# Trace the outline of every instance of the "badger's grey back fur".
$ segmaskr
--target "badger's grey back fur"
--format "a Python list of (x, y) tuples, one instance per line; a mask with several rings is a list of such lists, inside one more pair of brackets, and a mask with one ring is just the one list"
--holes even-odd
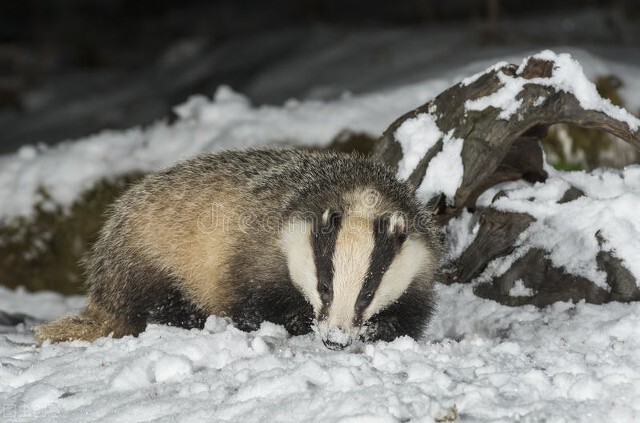
[[(89, 288), (89, 305), (80, 316), (60, 320), (39, 327), (35, 333), (39, 340), (63, 341), (72, 338), (92, 340), (113, 333), (115, 337), (142, 332), (149, 321), (188, 327), (201, 327), (207, 315), (213, 314), (230, 316), (242, 329), (255, 329), (263, 319), (282, 324), (293, 334), (307, 333), (311, 328), (314, 311), (308, 300), (292, 283), (282, 239), (291, 216), (319, 217), (331, 210), (344, 210), (366, 203), (375, 215), (403, 213), (406, 231), (425, 245), (434, 264), (440, 254), (440, 236), (427, 210), (416, 199), (409, 186), (398, 181), (387, 167), (362, 156), (325, 152), (265, 149), (204, 155), (176, 165), (164, 171), (146, 177), (117, 200), (109, 212), (109, 218), (85, 263)], [(375, 338), (390, 339), (399, 334), (418, 335), (431, 312), (433, 272), (431, 268), (416, 280), (399, 300), (371, 319), (370, 327), (375, 328)]]

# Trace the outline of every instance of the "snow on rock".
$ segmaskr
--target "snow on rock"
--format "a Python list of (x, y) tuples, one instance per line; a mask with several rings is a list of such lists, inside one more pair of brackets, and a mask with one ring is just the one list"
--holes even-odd
[(529, 297), (534, 295), (533, 289), (526, 287), (521, 279), (519, 279), (514, 282), (514, 286), (509, 290), (509, 295), (513, 297)]
[[(481, 111), (491, 107), (502, 110), (498, 115), (498, 119), (505, 120), (509, 120), (521, 106), (522, 100), (517, 98), (518, 93), (523, 89), (525, 83), (531, 83), (531, 80), (509, 76), (501, 72), (496, 74), (502, 85), (500, 89), (489, 95), (473, 100), (467, 100), (464, 107), (469, 111)], [(491, 67), (489, 70), (493, 70)]]
[[(475, 297), (470, 286), (439, 286), (440, 309), (423, 340), (402, 337), (388, 343), (356, 344), (344, 351), (329, 351), (315, 334), (291, 337), (279, 326), (265, 322), (258, 331), (247, 333), (238, 330), (225, 319), (210, 317), (204, 330), (186, 330), (151, 324), (139, 337), (103, 338), (93, 343), (75, 342), (34, 347), (31, 333), (0, 334), (0, 400), (3, 422), (82, 422), (86, 421), (131, 422), (155, 420), (188, 422), (207, 421), (263, 422), (268, 421), (432, 421), (455, 411), (469, 421), (583, 421), (633, 421), (640, 413), (640, 303), (603, 305), (558, 303), (541, 310), (531, 306), (512, 308)], [(22, 312), (31, 313), (37, 306), (21, 297)], [(55, 303), (53, 294), (42, 301)]]
[(453, 261), (458, 258), (475, 239), (478, 233), (480, 226), (477, 217), (466, 209), (461, 212), (459, 216), (450, 219), (445, 228), (447, 243), (447, 249), (446, 254), (443, 258), (443, 262), (447, 263)]
[[(552, 87), (560, 91), (564, 91), (574, 95), (583, 109), (599, 111), (617, 120), (627, 123), (631, 131), (637, 131), (640, 126), (640, 120), (625, 110), (612, 104), (609, 100), (602, 98), (598, 93), (595, 86), (586, 76), (580, 64), (567, 53), (557, 54), (549, 50), (545, 50), (523, 60), (517, 72), (521, 73), (530, 60), (535, 59), (553, 62), (554, 66), (551, 77), (547, 78), (536, 78), (528, 79), (516, 76), (512, 76), (499, 72), (497, 76), (503, 85), (499, 90), (487, 96), (472, 100), (468, 100), (465, 105), (467, 110), (480, 111), (490, 107), (500, 109), (499, 119), (507, 120), (512, 118), (521, 105), (521, 101), (516, 98), (523, 89), (524, 85), (532, 83)], [(494, 71), (497, 67), (492, 66), (484, 72)], [(478, 77), (472, 77), (467, 84), (472, 82)]]
[(500, 61), (483, 70), (461, 80), (460, 83), (462, 86), (466, 86), (470, 85), (475, 82), (481, 77), (485, 75), (490, 72), (498, 70), (505, 66), (508, 66), (510, 63), (506, 61)]
[(415, 117), (405, 120), (396, 130), (393, 137), (400, 143), (403, 153), (402, 158), (398, 164), (397, 177), (402, 180), (407, 179), (415, 169), (420, 161), (429, 150), (435, 145), (438, 140), (442, 138), (442, 134), (438, 127), (434, 116), (429, 113), (422, 113)]
[[(519, 237), (516, 249), (511, 255), (494, 260), (478, 279), (490, 280), (504, 273), (516, 259), (532, 248), (540, 248), (547, 251), (554, 266), (562, 268), (569, 273), (587, 278), (600, 287), (608, 290), (605, 273), (597, 268), (596, 257), (600, 250), (612, 252), (635, 277), (638, 284), (640, 280), (640, 221), (637, 214), (640, 209), (640, 166), (633, 165), (621, 170), (598, 169), (593, 172), (560, 172), (548, 167), (549, 179), (544, 183), (529, 184), (522, 181), (500, 184), (485, 192), (478, 200), (478, 205), (486, 207), (499, 190), (507, 194), (495, 201), (491, 206), (506, 212), (528, 213), (536, 219)], [(586, 195), (569, 202), (559, 203), (564, 194), (572, 186), (582, 190)], [(599, 246), (598, 236), (605, 241)]]
[[(553, 70), (549, 83), (553, 86), (563, 91), (573, 94), (584, 109), (600, 111), (614, 119), (627, 123), (631, 131), (637, 131), (640, 125), (640, 120), (624, 109), (612, 104), (608, 99), (603, 99), (598, 92), (594, 84), (586, 76), (581, 65), (568, 54), (557, 54), (550, 50), (544, 50), (531, 58), (555, 62), (556, 65)], [(524, 61), (519, 70), (525, 66)]]
[(425, 175), (420, 186), (418, 187), (417, 194), (420, 199), (426, 202), (440, 194), (444, 194), (449, 202), (453, 203), (456, 192), (462, 183), (464, 170), (461, 153), (462, 153), (463, 143), (462, 139), (453, 137), (453, 130), (452, 130), (443, 137), (443, 149), (433, 157), (429, 163), (426, 170)]
[(463, 140), (453, 136), (453, 129), (444, 135), (438, 127), (434, 114), (436, 110), (430, 110), (426, 113), (422, 113), (413, 118), (407, 119), (395, 130), (394, 137), (401, 146), (403, 153), (402, 157), (398, 164), (397, 178), (405, 181), (414, 171), (427, 152), (441, 139), (443, 144), (442, 150), (431, 159), (428, 165), (422, 182), (417, 191), (418, 196), (424, 203), (442, 193), (451, 201), (462, 182), (464, 171), (461, 154), (463, 146)]

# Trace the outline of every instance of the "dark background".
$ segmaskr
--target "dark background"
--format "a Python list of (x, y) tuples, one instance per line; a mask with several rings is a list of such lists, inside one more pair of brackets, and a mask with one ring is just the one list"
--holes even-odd
[[(254, 103), (280, 103), (291, 97), (305, 98), (313, 95), (309, 88), (324, 75), (306, 75), (306, 81), (275, 85), (272, 89), (256, 83), (257, 76), (295, 57), (325, 50), (328, 45), (338, 45), (353, 33), (393, 35), (395, 29), (410, 30), (449, 26), (477, 32), (474, 42), (478, 50), (500, 46), (554, 44), (598, 46), (606, 50), (609, 45), (635, 45), (639, 42), (640, 2), (635, 0), (606, 1), (602, 0), (438, 0), (426, 1), (344, 0), (201, 1), (49, 0), (2, 0), (0, 4), (0, 153), (7, 153), (26, 143), (51, 143), (87, 135), (105, 128), (119, 129), (146, 124), (163, 117), (170, 118), (172, 107), (195, 93), (212, 94), (217, 86), (224, 83), (249, 96)], [(586, 11), (597, 13), (594, 28), (573, 28), (561, 33), (541, 31), (527, 34), (518, 30), (517, 19), (563, 17), (570, 18)], [(358, 92), (358, 75), (347, 70), (336, 87)], [(367, 54), (356, 49), (353, 54)]]

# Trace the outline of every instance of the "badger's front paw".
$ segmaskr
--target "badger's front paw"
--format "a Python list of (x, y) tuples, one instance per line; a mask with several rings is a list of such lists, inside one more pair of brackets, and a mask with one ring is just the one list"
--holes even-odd
[(373, 342), (381, 340), (389, 342), (402, 335), (398, 331), (394, 321), (386, 320), (382, 321), (378, 320), (374, 320), (366, 323), (362, 328), (360, 335), (360, 339), (364, 342)]

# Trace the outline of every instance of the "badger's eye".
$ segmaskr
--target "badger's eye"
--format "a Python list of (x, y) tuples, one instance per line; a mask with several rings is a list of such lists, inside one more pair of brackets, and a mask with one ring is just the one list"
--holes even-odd
[(318, 288), (320, 292), (328, 292), (329, 288), (329, 284), (327, 280), (323, 278), (319, 281)]
[(323, 278), (319, 281), (318, 286), (318, 290), (320, 294), (320, 296), (323, 302), (327, 302), (330, 300), (331, 296), (331, 290), (330, 281), (324, 278)]
[(370, 291), (364, 291), (360, 296), (358, 300), (357, 299), (356, 308), (359, 310), (363, 310), (370, 304), (374, 294)]

